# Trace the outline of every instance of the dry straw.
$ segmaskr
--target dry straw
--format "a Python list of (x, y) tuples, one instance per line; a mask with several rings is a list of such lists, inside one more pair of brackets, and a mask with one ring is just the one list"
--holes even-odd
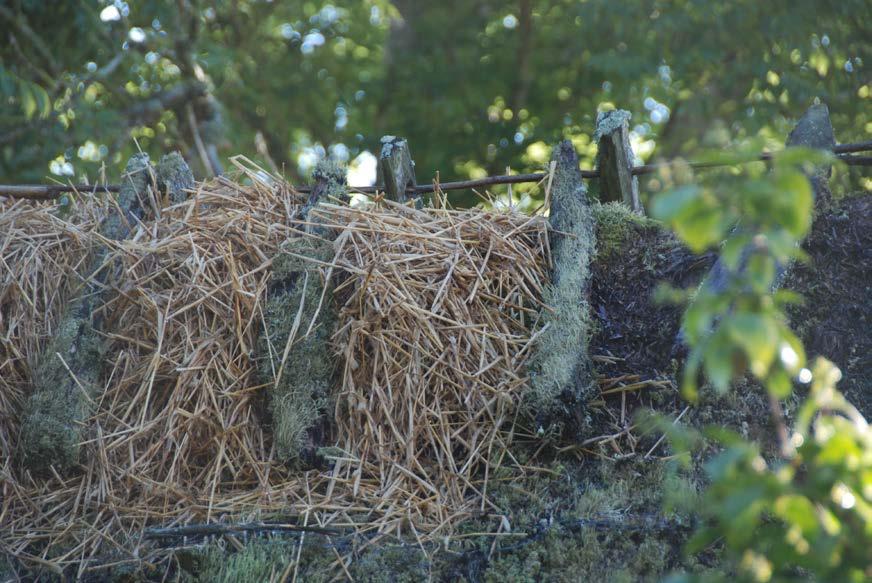
[[(123, 564), (166, 569), (169, 552), (142, 535), (147, 528), (207, 523), (247, 523), (274, 518), (366, 536), (407, 535), (422, 541), (451, 535), (458, 522), (481, 511), (500, 513), (488, 500), (489, 479), (500, 465), (514, 465), (509, 452), (540, 298), (548, 269), (546, 221), (511, 210), (418, 210), (383, 201), (358, 208), (323, 204), (308, 219), (335, 227), (334, 262), (320, 265), (321, 278), (333, 278), (335, 292), (319, 301), (336, 303), (341, 317), (333, 339), (337, 365), (327, 468), (295, 472), (276, 459), (266, 401), (272, 381), (258, 377), (255, 349), (264, 326), (263, 312), (272, 259), (287, 239), (305, 230), (296, 219), (302, 199), (294, 190), (240, 164), (240, 182), (223, 179), (200, 185), (187, 202), (162, 209), (159, 218), (142, 222), (127, 242), (109, 242), (96, 235), (102, 206), (92, 201), (63, 221), (51, 207), (5, 201), (0, 210), (0, 549), (31, 567), (80, 576)], [(106, 348), (103, 392), (87, 428), (81, 468), (69, 476), (33, 476), (24, 470), (17, 442), (22, 408), (31, 388), (31, 378), (42, 352), (72, 294), (81, 289), (87, 254), (96, 245), (111, 245), (113, 270), (101, 315)], [(301, 328), (289, 348), (308, 331)], [(281, 359), (284, 346), (269, 357)]]

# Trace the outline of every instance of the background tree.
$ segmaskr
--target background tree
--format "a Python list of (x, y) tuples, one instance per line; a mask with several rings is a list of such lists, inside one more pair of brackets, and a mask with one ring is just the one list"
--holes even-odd
[[(589, 138), (597, 110), (616, 106), (633, 111), (634, 140), (642, 157), (693, 152), (698, 146), (761, 133), (779, 138), (816, 96), (830, 104), (837, 136), (846, 141), (869, 139), (872, 129), (869, 23), (872, 6), (863, 0), (823, 1), (775, 1), (637, 0), (627, 2), (552, 0), (414, 2), (410, 0), (316, 1), (192, 0), (135, 2), (13, 0), (0, 6), (0, 176), (3, 182), (42, 182), (48, 175), (95, 179), (105, 163), (116, 176), (122, 162), (138, 147), (155, 154), (180, 147), (201, 177), (220, 171), (228, 155), (245, 153), (281, 170), (295, 182), (324, 154), (348, 161), (377, 148), (382, 133), (409, 137), (421, 180), (429, 180), (438, 169), (444, 177), (471, 177), (505, 170), (534, 171), (547, 161), (549, 145), (570, 135), (583, 153), (583, 164), (593, 164)], [(352, 175), (352, 182), (372, 177), (372, 157), (366, 172)]]

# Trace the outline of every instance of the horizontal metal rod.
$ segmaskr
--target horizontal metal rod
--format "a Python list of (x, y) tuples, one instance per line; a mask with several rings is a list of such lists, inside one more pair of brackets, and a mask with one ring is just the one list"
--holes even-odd
[[(62, 193), (71, 192), (89, 193), (104, 192), (117, 192), (121, 185), (93, 185), (89, 184), (69, 185), (54, 184), (52, 185), (0, 185), (0, 196), (37, 200), (47, 200), (58, 198)], [(418, 186), (407, 188), (409, 194), (421, 194), (435, 191), (437, 187), (441, 191), (465, 190), (500, 184), (537, 183), (547, 178), (548, 173), (530, 173), (532, 174), (500, 175), (468, 180)], [(872, 156), (856, 156), (848, 153), (868, 151), (872, 150), (872, 141), (836, 145), (834, 149), (837, 158), (848, 166), (872, 166)], [(674, 164), (674, 161), (637, 166), (632, 169), (632, 175), (643, 175), (652, 173)], [(698, 169), (733, 165), (711, 162), (690, 162), (688, 166)], [(350, 186), (351, 191), (372, 194), (383, 191), (378, 186), (364, 186), (358, 187)], [(581, 170), (581, 176), (586, 179), (597, 178), (600, 174), (595, 170)], [(312, 186), (293, 187), (298, 193), (310, 193)], [(758, 158), (761, 162), (772, 158), (772, 153), (764, 153)]]

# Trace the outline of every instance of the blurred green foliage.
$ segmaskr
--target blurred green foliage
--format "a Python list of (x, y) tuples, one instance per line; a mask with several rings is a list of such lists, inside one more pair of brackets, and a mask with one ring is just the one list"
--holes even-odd
[(723, 545), (725, 563), (720, 570), (698, 575), (675, 575), (667, 583), (732, 581), (767, 582), (806, 581), (860, 583), (872, 579), (872, 455), (872, 431), (864, 418), (835, 388), (841, 371), (822, 357), (813, 368), (811, 391), (800, 409), (790, 436), (791, 449), (784, 457), (768, 461), (762, 457), (759, 446), (723, 428), (709, 427), (701, 433), (664, 423), (676, 439), (673, 444), (682, 460), (688, 460), (690, 451), (705, 438), (721, 446), (722, 451), (707, 462), (705, 468), (710, 483), (702, 498), (701, 509), (704, 522), (685, 549), (692, 556), (714, 545)]
[(772, 293), (782, 272), (792, 261), (804, 257), (798, 245), (810, 227), (814, 200), (811, 186), (803, 171), (812, 172), (815, 164), (828, 161), (827, 154), (799, 148), (784, 150), (773, 157), (770, 170), (767, 164), (749, 162), (760, 157), (756, 143), (752, 142), (736, 152), (712, 154), (705, 161), (742, 165), (706, 174), (703, 182), (686, 184), (661, 192), (652, 201), (651, 212), (654, 217), (667, 223), (691, 250), (699, 253), (724, 241), (720, 253), (727, 275), (721, 285), (704, 284), (697, 290), (683, 320), (683, 332), (691, 349), (684, 374), (683, 389), (685, 396), (694, 401), (697, 397), (697, 378), (701, 367), (716, 390), (722, 393), (728, 390), (735, 375), (747, 370), (764, 383), (777, 398), (785, 398), (791, 391), (790, 379), (806, 364), (802, 343), (789, 328), (783, 309), (787, 303), (798, 300), (793, 293), (782, 291)]
[[(820, 358), (812, 370), (806, 369), (804, 346), (788, 327), (784, 306), (799, 299), (789, 292), (777, 291), (779, 272), (804, 256), (798, 246), (810, 228), (814, 203), (811, 185), (806, 177), (818, 165), (831, 163), (827, 155), (793, 147), (774, 156), (769, 168), (759, 163), (724, 169), (695, 186), (689, 178), (656, 196), (651, 207), (654, 216), (668, 223), (687, 245), (698, 252), (721, 244), (720, 255), (729, 273), (725, 286), (700, 285), (684, 317), (684, 333), (691, 352), (684, 369), (683, 391), (690, 399), (697, 399), (697, 381), (701, 371), (716, 390), (723, 393), (749, 372), (767, 389), (781, 453), (768, 460), (761, 455), (762, 446), (722, 427), (708, 427), (701, 432), (658, 419), (657, 424), (670, 438), (678, 460), (691, 470), (692, 452), (705, 443), (714, 444), (719, 452), (704, 464), (709, 483), (700, 506), (703, 522), (686, 550), (695, 555), (715, 545), (724, 548), (724, 571), (672, 577), (669, 582), (690, 581), (832, 581), (859, 582), (872, 580), (872, 431), (863, 416), (834, 388), (842, 373), (832, 363)], [(780, 401), (792, 394), (794, 380), (812, 385), (789, 430)], [(759, 151), (753, 145), (741, 151), (716, 155), (712, 158), (728, 164), (754, 159)], [(680, 297), (682, 292), (668, 290), (667, 296)]]
[(837, 136), (843, 141), (867, 140), (872, 132), (869, 23), (872, 7), (866, 0), (790, 0), (718, 2), (707, 0), (548, 0), (344, 1), (187, 0), (126, 2), (119, 0), (11, 0), (0, 5), (0, 182), (43, 182), (49, 175), (95, 179), (105, 163), (111, 178), (137, 146), (156, 155), (178, 147), (194, 163), (199, 178), (208, 172), (196, 136), (222, 160), (242, 152), (270, 166), (270, 160), (294, 182), (306, 175), (317, 157), (330, 154), (347, 161), (366, 151), (376, 153), (381, 134), (409, 137), (421, 182), (440, 172), (443, 180), (541, 168), (558, 138), (571, 137), (590, 167), (593, 162), (590, 140), (597, 111), (617, 106), (633, 112), (634, 144), (644, 158), (692, 152), (701, 146), (760, 134), (779, 147), (787, 126), (816, 97), (829, 103)]

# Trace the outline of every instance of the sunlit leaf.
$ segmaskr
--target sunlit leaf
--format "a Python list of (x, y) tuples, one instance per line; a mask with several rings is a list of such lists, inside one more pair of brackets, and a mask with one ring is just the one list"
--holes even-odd
[(769, 317), (763, 315), (750, 313), (741, 313), (731, 316), (724, 324), (733, 342), (743, 348), (749, 363), (752, 372), (759, 378), (763, 378), (766, 374), (774, 359), (776, 354), (779, 335), (777, 324)]
[(21, 106), (28, 120), (32, 119), (38, 110), (38, 105), (36, 97), (31, 89), (31, 85), (27, 83), (21, 83), (19, 86), (19, 98), (21, 102)]
[(801, 172), (794, 170), (784, 170), (776, 174), (775, 183), (784, 198), (778, 206), (778, 218), (787, 230), (794, 236), (798, 238), (806, 233), (811, 223), (814, 200), (809, 180)]
[(688, 205), (700, 195), (700, 188), (694, 185), (688, 185), (658, 194), (654, 199), (651, 205), (651, 215), (655, 218), (664, 222), (669, 222), (682, 213), (686, 211)]
[(704, 356), (704, 369), (707, 377), (717, 391), (722, 394), (728, 390), (734, 373), (733, 362), (733, 351), (731, 345), (723, 336), (723, 334), (716, 334), (706, 345)]
[(766, 380), (766, 386), (770, 393), (779, 399), (784, 399), (788, 397), (792, 390), (792, 384), (790, 379), (782, 369), (774, 369), (769, 375)]

